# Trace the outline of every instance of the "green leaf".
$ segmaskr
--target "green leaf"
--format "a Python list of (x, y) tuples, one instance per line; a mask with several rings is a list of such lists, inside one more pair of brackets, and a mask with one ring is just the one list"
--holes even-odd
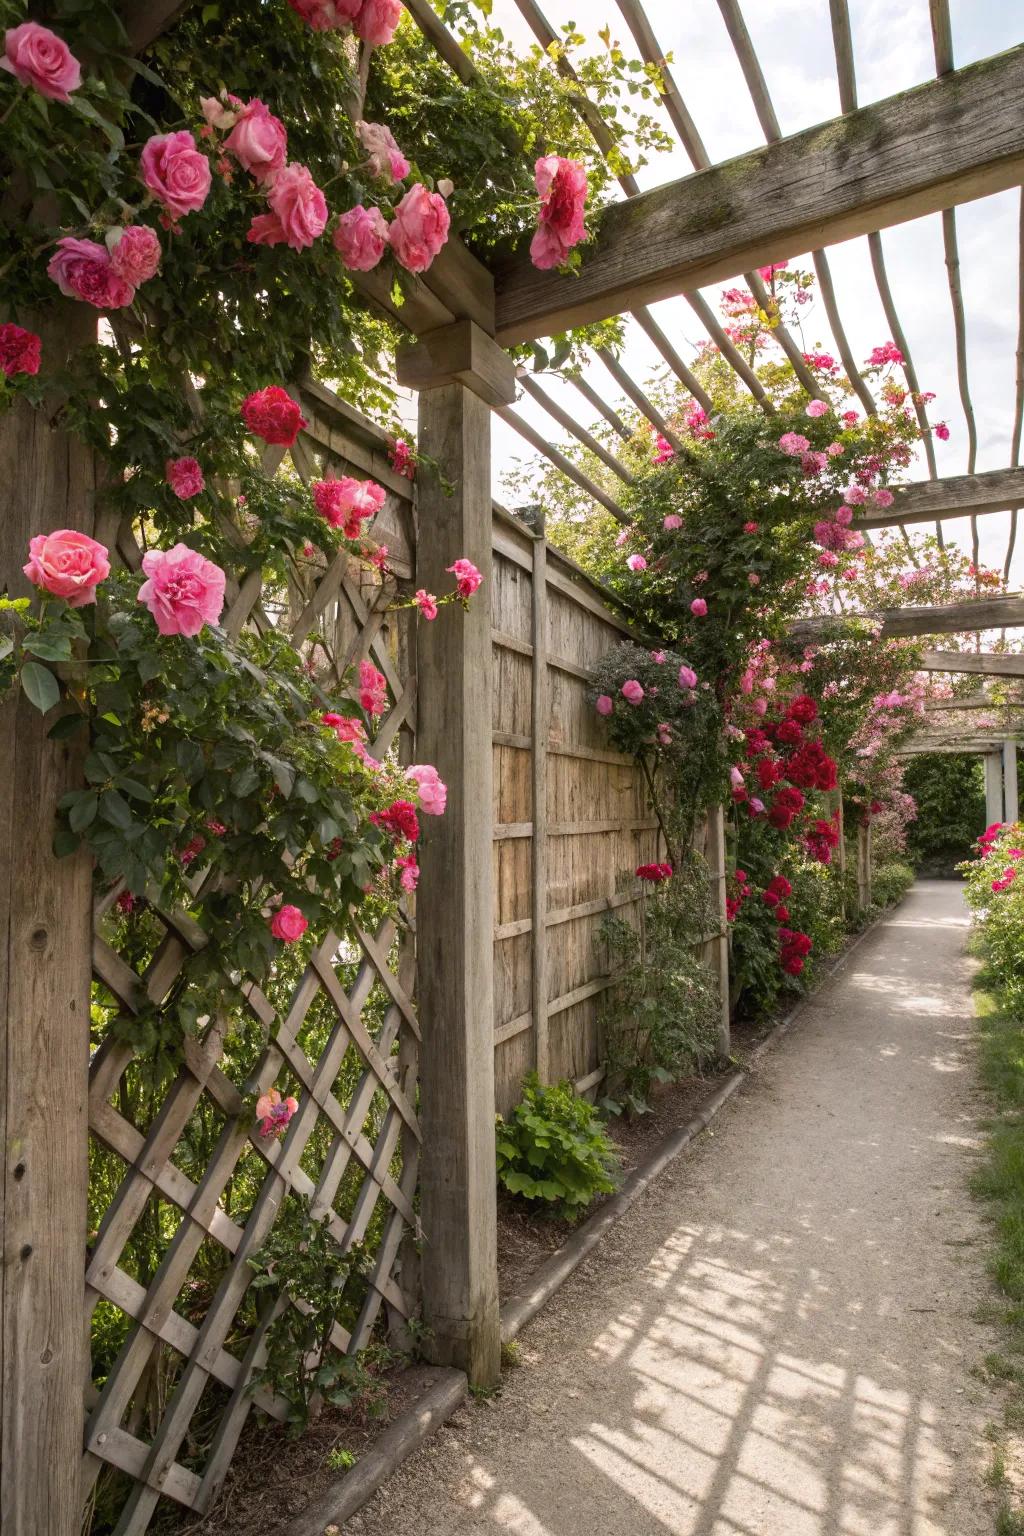
[(77, 833), (84, 831), (94, 820), (98, 811), (99, 797), (95, 791), (87, 791), (82, 793), (70, 810), (69, 817), (70, 828)]
[(48, 738), (52, 740), (63, 740), (68, 738), (88, 724), (88, 716), (72, 712), (63, 715), (58, 718), (48, 732)]
[(117, 126), (107, 121), (86, 98), (76, 93), (72, 98), (70, 104), (73, 110), (99, 128), (115, 151), (119, 153), (124, 149), (124, 136)]
[(53, 841), (53, 852), (56, 857), (63, 858), (77, 851), (80, 846), (81, 840), (79, 836), (68, 828), (61, 827), (56, 831)]
[(58, 661), (70, 660), (72, 652), (69, 638), (61, 636), (53, 636), (42, 633), (26, 635), (22, 643), (23, 649), (45, 660)]
[(116, 781), (117, 785), (126, 794), (144, 803), (151, 803), (153, 799), (153, 794), (147, 786), (136, 780), (125, 776), (119, 775)]
[(100, 815), (111, 825), (122, 831), (126, 831), (132, 827), (134, 818), (130, 807), (125, 799), (115, 790), (111, 789), (103, 792), (99, 802)]
[(0, 662), (13, 652), (14, 644), (13, 640), (8, 637), (4, 637), (0, 639)]
[(21, 686), (28, 700), (44, 715), (59, 701), (60, 693), (59, 685), (53, 673), (47, 668), (35, 662), (25, 662), (21, 672)]

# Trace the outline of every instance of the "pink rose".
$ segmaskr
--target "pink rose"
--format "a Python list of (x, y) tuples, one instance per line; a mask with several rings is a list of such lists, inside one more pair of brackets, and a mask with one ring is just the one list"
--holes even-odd
[(294, 162), (274, 175), (268, 195), (271, 213), (254, 217), (247, 235), (250, 243), (272, 245), (287, 243), (294, 251), (310, 247), (326, 227), (328, 215), (326, 200), (322, 191), (316, 185), (309, 170), (303, 165)]
[(398, 262), (410, 272), (421, 273), (427, 270), (447, 241), (450, 225), (450, 216), (443, 198), (435, 193), (430, 193), (424, 185), (416, 184), (404, 196), (395, 211), (394, 220), (389, 231), (389, 242)]
[(662, 526), (665, 531), (675, 531), (682, 527), (683, 523), (682, 517), (677, 514), (669, 514), (663, 520)]
[(355, 30), (362, 39), (373, 46), (381, 46), (389, 44), (392, 40), (400, 19), (403, 7), (399, 0), (363, 0), (355, 22)]
[(411, 893), (417, 889), (420, 875), (420, 870), (414, 853), (395, 860), (395, 868), (400, 874), (400, 882), (402, 889)]
[(287, 132), (282, 122), (272, 114), (261, 100), (253, 99), (246, 104), (238, 115), (231, 132), (224, 142), (224, 148), (261, 184), (285, 167), (287, 155)]
[(423, 589), (419, 589), (415, 595), (414, 601), (426, 620), (433, 621), (438, 616), (438, 606), (436, 597)]
[(236, 111), (230, 110), (218, 97), (200, 97), (200, 107), (206, 124), (209, 128), (224, 131), (233, 127), (239, 115)]
[(844, 501), (849, 505), (859, 505), (865, 503), (867, 498), (867, 493), (862, 487), (855, 485), (850, 485), (843, 491)]
[(388, 244), (388, 225), (378, 208), (367, 209), (361, 203), (340, 216), (333, 235), (333, 244), (347, 269), (358, 271), (370, 271), (379, 263)]
[(789, 456), (800, 456), (807, 453), (810, 448), (810, 441), (802, 435), (793, 432), (789, 432), (782, 435), (779, 440), (779, 448)]
[(432, 765), (416, 765), (406, 770), (406, 779), (417, 783), (419, 805), (424, 814), (438, 816), (445, 813), (447, 798), (447, 788)]
[(339, 30), (351, 24), (358, 15), (362, 5), (362, 0), (288, 0), (289, 6), (315, 31)]
[(637, 554), (633, 554), (628, 557), (626, 562), (629, 569), (634, 572), (641, 572), (646, 570), (648, 563), (644, 556)]
[(701, 617), (706, 616), (708, 609), (707, 601), (702, 598), (695, 598), (690, 605), (690, 610), (693, 615), (697, 617)]
[(621, 693), (627, 702), (635, 706), (640, 704), (645, 696), (645, 692), (641, 684), (636, 679), (629, 679), (622, 685)]
[(65, 236), (57, 242), (57, 247), (47, 266), (47, 273), (66, 297), (76, 298), (102, 309), (114, 309), (129, 306), (134, 298), (134, 288), (113, 270), (109, 251), (97, 242)]
[(887, 508), (893, 505), (894, 497), (893, 492), (885, 488), (882, 488), (875, 491), (874, 496), (874, 502), (877, 507), (882, 508)]
[(175, 460), (166, 461), (165, 473), (167, 482), (180, 499), (189, 499), (201, 493), (205, 488), (205, 479), (198, 461), (193, 457), (181, 457)]
[(542, 271), (563, 265), (573, 248), (587, 237), (584, 216), (588, 190), (587, 174), (582, 162), (550, 154), (537, 160), (535, 170), (535, 184), (541, 199), (538, 228), (531, 246), (531, 261)]
[(308, 927), (308, 923), (300, 909), (293, 905), (283, 905), (274, 915), (270, 923), (270, 930), (274, 937), (286, 943), (293, 943), (300, 939)]
[(139, 589), (138, 600), (148, 606), (161, 635), (196, 636), (207, 623), (218, 623), (223, 608), (225, 591), (225, 573), (221, 568), (184, 544), (179, 543), (167, 551), (150, 551), (143, 557), (142, 568), (148, 579)]
[(948, 441), (950, 437), (950, 429), (946, 423), (940, 422), (935, 426), (934, 431), (936, 437), (942, 441)]
[(8, 379), (19, 373), (34, 375), (38, 373), (41, 360), (41, 340), (38, 335), (12, 323), (0, 324), (0, 370)]
[(111, 267), (118, 276), (134, 287), (138, 286), (152, 278), (158, 270), (161, 258), (161, 248), (159, 239), (154, 230), (144, 225), (133, 225), (118, 231), (114, 229), (108, 231), (106, 238)]
[(65, 103), (70, 101), (70, 92), (78, 89), (81, 83), (81, 66), (61, 38), (47, 28), (34, 21), (29, 21), (5, 32), (5, 55), (0, 61), (0, 68), (14, 75), (21, 84), (32, 86), (44, 97)]
[(448, 572), (454, 574), (456, 578), (458, 595), (464, 600), (468, 600), (481, 586), (483, 579), (482, 575), (472, 562), (464, 558), (455, 561), (452, 567), (446, 568)]
[(359, 481), (349, 476), (312, 482), (311, 489), (317, 511), (334, 527), (341, 529), (345, 537), (352, 539), (358, 538), (361, 532), (361, 524), (377, 514), (386, 501), (386, 492), (375, 481)]
[(687, 690), (692, 690), (696, 688), (698, 680), (696, 672), (687, 665), (683, 665), (679, 670), (678, 679), (680, 689)]
[(402, 153), (390, 129), (385, 125), (359, 121), (356, 125), (357, 134), (367, 154), (368, 169), (375, 178), (386, 178), (393, 183), (402, 182), (410, 173), (410, 164)]
[(185, 129), (173, 133), (152, 136), (143, 147), (140, 163), (142, 179), (146, 187), (164, 206), (175, 220), (203, 207), (210, 190), (212, 177), (208, 160), (197, 146), (192, 134)]
[(820, 418), (828, 414), (830, 407), (826, 401), (819, 399), (812, 399), (806, 408), (806, 415), (811, 418)]
[(242, 403), (241, 414), (248, 430), (260, 437), (268, 444), (290, 447), (294, 444), (301, 429), (307, 425), (299, 407), (286, 390), (279, 386), (269, 386), (248, 396)]
[(47, 535), (37, 535), (31, 539), (29, 547), (30, 560), (22, 569), (29, 580), (51, 594), (65, 599), (71, 607), (81, 607), (95, 602), (95, 588), (109, 575), (110, 567), (107, 548), (96, 540), (75, 530), (63, 529)]
[(614, 708), (614, 703), (612, 698), (607, 695), (600, 695), (596, 700), (595, 707), (599, 715), (606, 717), (612, 715)]

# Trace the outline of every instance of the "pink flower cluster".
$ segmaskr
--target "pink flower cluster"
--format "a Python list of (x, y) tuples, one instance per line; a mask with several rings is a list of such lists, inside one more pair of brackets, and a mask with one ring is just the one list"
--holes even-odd
[(468, 559), (462, 558), (455, 561), (451, 567), (446, 568), (447, 572), (454, 575), (456, 579), (457, 596), (465, 602), (469, 600), (481, 586), (483, 581), (483, 576), (476, 566)]
[(282, 1135), (299, 1107), (297, 1100), (292, 1096), (283, 1099), (278, 1090), (272, 1089), (269, 1093), (259, 1096), (256, 1106), (256, 1116), (260, 1135), (265, 1138)]
[(346, 267), (355, 271), (369, 271), (377, 266), (389, 246), (400, 265), (410, 272), (421, 273), (427, 271), (447, 241), (450, 229), (450, 217), (445, 199), (418, 182), (405, 194), (395, 210), (390, 227), (379, 209), (359, 204), (340, 216), (333, 237), (333, 244)]
[(34, 375), (38, 373), (41, 361), (41, 340), (38, 335), (12, 323), (0, 324), (0, 370), (8, 379), (18, 374)]
[(639, 865), (635, 872), (637, 878), (652, 884), (662, 883), (670, 879), (674, 872), (672, 864), (668, 863), (647, 863)]
[(533, 264), (540, 270), (548, 270), (564, 265), (575, 247), (586, 238), (585, 211), (588, 192), (587, 174), (582, 162), (550, 154), (537, 160), (535, 170), (535, 185), (541, 200), (538, 227), (531, 244), (530, 253)]
[(311, 489), (316, 509), (331, 526), (341, 530), (344, 537), (355, 540), (361, 535), (363, 523), (373, 518), (385, 504), (386, 494), (383, 488), (371, 480), (359, 481), (347, 476), (313, 482)]
[(300, 408), (284, 388), (274, 385), (252, 393), (242, 402), (241, 414), (247, 429), (270, 445), (293, 446), (301, 429), (307, 425)]
[(406, 778), (416, 784), (420, 810), (426, 815), (439, 816), (444, 814), (447, 802), (447, 788), (432, 765), (415, 765), (406, 770)]
[(399, 0), (288, 0), (289, 6), (315, 31), (320, 32), (350, 28), (365, 42), (373, 46), (384, 46), (392, 41), (404, 8)]
[(366, 713), (375, 717), (383, 714), (387, 706), (387, 681), (385, 676), (366, 659), (360, 661), (358, 692), (359, 703)]

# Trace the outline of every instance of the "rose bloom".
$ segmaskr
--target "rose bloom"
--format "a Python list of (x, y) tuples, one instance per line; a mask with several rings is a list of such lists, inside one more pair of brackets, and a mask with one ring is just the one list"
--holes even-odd
[(370, 271), (378, 265), (388, 244), (389, 228), (380, 210), (376, 207), (369, 209), (360, 204), (340, 216), (332, 237), (334, 247), (349, 270)]
[(256, 1105), (256, 1115), (261, 1136), (266, 1137), (283, 1132), (298, 1109), (298, 1102), (292, 1095), (282, 1100), (278, 1089), (272, 1089), (269, 1093), (260, 1096)]
[(394, 220), (389, 230), (388, 238), (395, 257), (402, 266), (413, 273), (421, 273), (427, 270), (448, 239), (450, 218), (444, 199), (421, 184), (415, 184), (402, 199), (395, 211)]
[(270, 923), (270, 930), (274, 937), (286, 943), (292, 943), (300, 939), (308, 927), (308, 923), (299, 908), (293, 905), (283, 905), (274, 915)]
[(289, 6), (315, 31), (338, 30), (349, 25), (354, 21), (362, 6), (362, 0), (288, 0)]
[(629, 703), (635, 706), (640, 704), (645, 696), (645, 692), (641, 684), (636, 679), (629, 679), (621, 686), (621, 694)]
[(0, 325), (0, 369), (8, 379), (19, 373), (34, 375), (38, 373), (41, 360), (41, 340), (38, 335), (9, 322)]
[(269, 444), (291, 447), (297, 439), (300, 430), (307, 425), (298, 405), (281, 386), (269, 386), (250, 395), (244, 400), (240, 409), (246, 428)]
[(134, 288), (114, 271), (107, 247), (90, 240), (65, 237), (57, 242), (57, 247), (47, 266), (47, 273), (66, 297), (76, 298), (102, 309), (121, 308), (131, 304), (134, 298)]
[(588, 191), (587, 173), (582, 162), (554, 155), (539, 158), (535, 167), (535, 184), (541, 199), (538, 228), (531, 245), (531, 261), (542, 271), (563, 265), (572, 249), (586, 238), (585, 209)]
[(172, 218), (179, 218), (203, 207), (209, 193), (212, 179), (209, 162), (187, 129), (172, 133), (152, 136), (143, 147), (140, 163), (142, 179), (146, 187), (165, 207)]
[(637, 554), (632, 554), (628, 558), (626, 563), (629, 569), (634, 572), (641, 572), (646, 570), (648, 563), (644, 556)]
[(139, 589), (138, 600), (148, 607), (161, 635), (196, 636), (207, 623), (217, 624), (223, 608), (225, 591), (225, 573), (221, 568), (184, 544), (179, 543), (167, 551), (151, 551), (143, 556), (142, 569), (148, 579)]
[(420, 589), (416, 592), (414, 601), (426, 620), (433, 621), (438, 615), (438, 606), (436, 597), (424, 589)]
[(363, 0), (355, 20), (355, 30), (362, 39), (374, 46), (388, 45), (392, 40), (400, 19), (403, 7), (399, 0)]
[(198, 461), (193, 457), (181, 457), (175, 460), (168, 460), (165, 467), (165, 476), (175, 495), (184, 500), (189, 499), (201, 493), (205, 488), (205, 479)]
[(790, 456), (799, 456), (807, 453), (810, 448), (810, 441), (802, 435), (794, 432), (787, 432), (780, 437), (778, 445), (783, 452)]
[(147, 225), (131, 225), (119, 231), (110, 229), (105, 237), (113, 271), (135, 288), (156, 275), (161, 259), (161, 246), (156, 232)]
[(5, 31), (4, 57), (0, 59), (0, 68), (14, 75), (21, 84), (31, 86), (46, 98), (68, 104), (71, 92), (81, 86), (81, 66), (62, 39), (50, 30), (33, 20)]
[(467, 600), (482, 586), (483, 578), (480, 572), (470, 560), (464, 558), (455, 561), (453, 566), (446, 568), (447, 572), (455, 575), (458, 594), (462, 599)]
[(596, 700), (595, 707), (599, 715), (606, 717), (613, 713), (614, 705), (612, 698), (607, 695), (600, 695)]
[(874, 502), (877, 507), (882, 508), (887, 508), (891, 506), (895, 499), (892, 491), (882, 488), (875, 491), (874, 496)]
[(294, 250), (306, 249), (314, 243), (326, 226), (328, 215), (326, 200), (321, 189), (317, 187), (307, 167), (293, 163), (274, 175), (268, 195), (271, 213), (254, 217), (246, 238), (251, 243), (270, 245), (285, 243)]
[(747, 534), (753, 534), (759, 531), (759, 524), (754, 521), (749, 521), (744, 524), (743, 531)]
[(698, 680), (696, 672), (687, 665), (682, 665), (679, 671), (678, 678), (679, 689), (688, 690), (696, 689)]
[(811, 418), (820, 418), (828, 414), (830, 407), (826, 401), (819, 399), (812, 399), (806, 407), (806, 415)]
[(447, 788), (432, 765), (415, 765), (406, 770), (406, 779), (417, 783), (420, 808), (427, 815), (439, 816), (445, 813), (447, 798)]
[(62, 529), (47, 535), (36, 535), (30, 540), (28, 562), (22, 569), (29, 580), (52, 595), (66, 599), (70, 607), (81, 607), (95, 602), (95, 588), (109, 575), (110, 567), (107, 548), (96, 540), (75, 530)]
[(682, 527), (683, 523), (682, 517), (677, 514), (668, 514), (663, 520), (662, 526), (665, 531), (674, 531)]
[(410, 173), (410, 164), (402, 153), (390, 129), (385, 125), (360, 121), (356, 125), (357, 135), (367, 155), (367, 164), (372, 175), (377, 178), (386, 178), (393, 183), (402, 182)]
[(690, 610), (693, 615), (697, 617), (701, 617), (706, 616), (708, 609), (707, 601), (702, 598), (695, 598), (690, 605)]
[(248, 101), (238, 115), (231, 133), (224, 142), (224, 148), (236, 158), (242, 167), (261, 183), (266, 181), (285, 166), (287, 153), (287, 131), (282, 123), (259, 98)]
[(414, 853), (396, 859), (394, 868), (400, 874), (400, 882), (402, 889), (411, 893), (417, 889), (420, 876), (420, 870)]
[(315, 505), (319, 513), (334, 527), (341, 529), (345, 537), (352, 539), (359, 537), (362, 523), (373, 517), (385, 503), (386, 493), (382, 487), (370, 480), (360, 481), (346, 475), (338, 479), (334, 478), (313, 482), (311, 488)]

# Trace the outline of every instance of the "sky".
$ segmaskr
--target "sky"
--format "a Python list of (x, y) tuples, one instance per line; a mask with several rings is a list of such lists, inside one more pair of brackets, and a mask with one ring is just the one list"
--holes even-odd
[[(979, 435), (978, 469), (998, 469), (1010, 464), (1018, 315), (1020, 193), (1013, 191), (961, 206), (957, 216), (967, 327), (969, 380)], [(935, 391), (932, 419), (949, 421), (951, 440), (936, 444), (940, 475), (967, 471), (967, 430), (957, 387), (954, 333), (939, 214), (896, 227), (883, 235), (890, 280), (922, 388)], [(662, 48), (671, 53), (673, 74), (713, 160), (726, 159), (762, 144), (763, 136), (715, 0), (645, 0), (647, 13)], [(785, 135), (838, 115), (839, 101), (827, 0), (744, 0), (744, 14)], [(928, 0), (849, 0), (860, 103), (868, 104), (935, 76)], [(889, 334), (870, 266), (867, 239), (859, 238), (829, 249), (841, 314), (856, 357), (863, 358)], [(1024, 0), (950, 0), (956, 66), (998, 53), (1024, 40)], [(615, 0), (542, 0), (542, 9), (555, 30), (573, 19), (589, 38), (609, 23), (627, 55), (636, 49)], [(706, 334), (681, 298), (653, 306), (656, 317), (686, 358)], [(513, 460), (530, 458), (531, 452), (513, 430), (495, 418), (495, 495), (502, 500), (502, 476)], [(623, 362), (641, 384), (657, 370), (662, 360), (636, 326), (631, 326)], [(999, 513), (979, 518), (982, 560), (1003, 566), (1010, 515)], [(681, 148), (658, 157), (637, 176), (643, 190), (691, 173), (690, 163)], [(533, 38), (512, 0), (494, 0), (493, 20), (525, 47)], [(575, 416), (590, 425), (585, 404), (570, 386), (545, 379), (545, 386)], [(540, 407), (528, 398), (517, 408), (550, 440), (563, 434)], [(817, 304), (805, 338), (835, 351), (822, 305)], [(599, 364), (587, 374), (606, 400), (614, 399), (614, 383)], [(970, 550), (969, 522), (945, 524), (947, 538)], [(1024, 584), (1024, 527), (1010, 581), (1015, 588)], [(722, 285), (703, 291), (715, 309)], [(799, 252), (779, 252), (801, 266)], [(925, 477), (924, 462), (910, 477)]]

